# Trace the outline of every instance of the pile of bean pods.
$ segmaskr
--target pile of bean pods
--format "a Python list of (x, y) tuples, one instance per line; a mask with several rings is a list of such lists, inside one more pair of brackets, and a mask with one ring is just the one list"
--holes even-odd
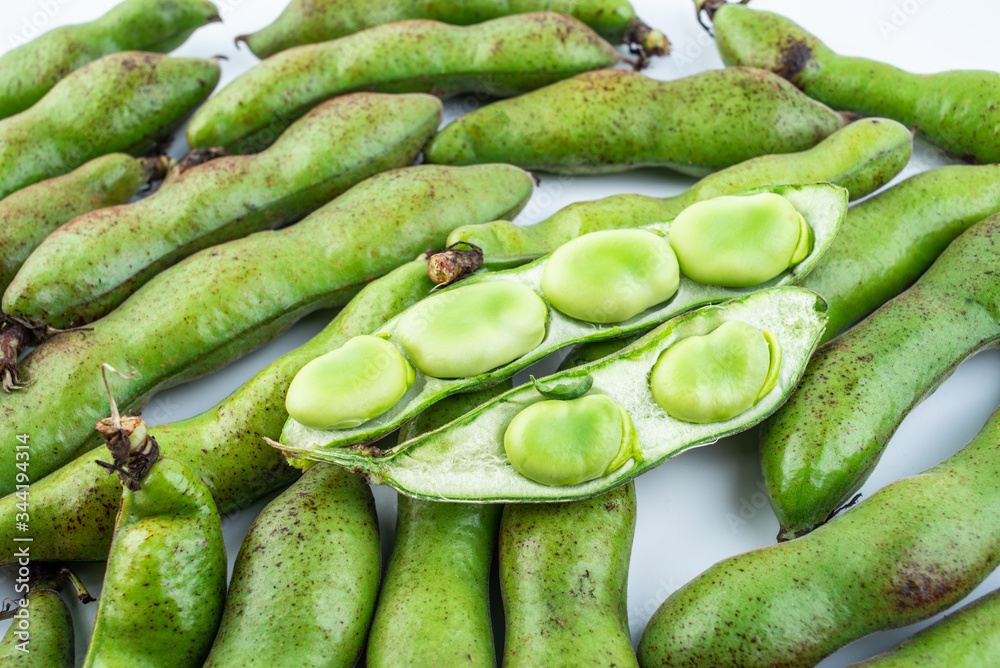
[[(100, 0), (86, 3), (42, 2), (4, 9), (7, 42), (0, 45), (0, 571), (0, 665), (116, 667), (369, 666), (994, 666), (1000, 658), (1000, 425), (1000, 355), (1000, 58), (985, 52), (933, 4), (845, 1), (827, 21), (816, 8), (777, 0), (367, 0)], [(897, 68), (913, 35), (921, 45), (952, 44), (946, 60), (963, 69), (921, 75)], [(1000, 16), (985, 0), (971, 0), (977, 25)]]

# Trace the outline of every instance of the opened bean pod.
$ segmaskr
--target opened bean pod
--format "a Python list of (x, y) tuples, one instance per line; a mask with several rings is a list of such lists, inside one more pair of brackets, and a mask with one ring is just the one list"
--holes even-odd
[(638, 44), (648, 55), (663, 55), (669, 52), (669, 44), (662, 32), (652, 29), (636, 17), (634, 7), (626, 0), (520, 0), (513, 2), (490, 0), (468, 0), (458, 3), (447, 0), (376, 0), (360, 3), (350, 0), (292, 0), (273, 23), (254, 33), (238, 37), (236, 41), (244, 41), (255, 55), (263, 59), (291, 47), (331, 40), (381, 24), (412, 19), (428, 19), (456, 25), (469, 25), (513, 14), (547, 10), (572, 16), (588, 25), (604, 38), (615, 44), (622, 42)]
[(278, 131), (317, 104), (338, 95), (361, 90), (392, 93), (433, 93), (441, 97), (480, 91), (491, 97), (517, 95), (589, 70), (612, 66), (622, 59), (618, 52), (589, 28), (572, 17), (547, 12), (511, 16), (464, 28), (431, 21), (404, 21), (371, 28), (362, 33), (319, 44), (305, 46), (271, 57), (236, 79), (205, 104), (192, 119), (187, 130), (188, 143), (194, 147), (224, 146), (237, 153), (259, 150), (275, 138)]
[[(703, 445), (753, 426), (777, 408), (793, 390), (823, 330), (825, 305), (814, 293), (797, 288), (785, 287), (757, 291), (719, 306), (706, 307), (670, 320), (615, 355), (543, 379), (546, 392), (553, 383), (593, 376), (592, 394), (614, 410), (602, 410), (599, 428), (576, 429), (574, 420), (587, 412), (562, 408), (566, 403), (585, 401), (592, 396), (557, 402), (559, 410), (547, 417), (567, 419), (562, 425), (550, 428), (561, 433), (561, 439), (527, 429), (523, 435), (533, 440), (524, 451), (549, 443), (553, 448), (519, 472), (507, 455), (504, 435), (521, 412), (548, 400), (533, 384), (511, 390), (448, 425), (379, 454), (355, 448), (313, 447), (303, 438), (301, 446), (283, 443), (287, 455), (332, 462), (365, 472), (375, 483), (388, 484), (406, 495), (437, 500), (477, 502), (523, 502), (571, 500), (591, 496), (620, 485), (688, 448)], [(665, 351), (681, 340), (708, 335), (729, 321), (739, 321), (762, 332), (767, 329), (782, 351), (774, 388), (743, 413), (726, 420), (700, 424), (673, 419), (654, 398), (649, 376)], [(529, 477), (540, 472), (555, 478), (568, 474), (560, 462), (567, 451), (572, 451), (572, 478), (585, 480), (575, 484), (549, 484), (563, 480), (536, 481)], [(588, 437), (568, 444), (565, 435), (576, 432)], [(596, 443), (589, 437), (598, 433), (609, 439)], [(745, 390), (756, 398), (763, 386)], [(736, 374), (740, 387), (752, 385)], [(627, 414), (634, 431), (622, 423)]]
[[(744, 295), (762, 288), (791, 283), (807, 273), (834, 237), (846, 211), (846, 191), (831, 185), (785, 186), (749, 192), (737, 198), (743, 209), (727, 218), (738, 227), (759, 214), (760, 198), (774, 205), (771, 216), (759, 217), (765, 232), (743, 248), (744, 253), (769, 255), (772, 272), (784, 262), (784, 269), (751, 287), (723, 287), (678, 277), (673, 250), (663, 237), (671, 223), (635, 230), (581, 237), (552, 255), (515, 270), (482, 274), (422, 301), (372, 334), (391, 338), (417, 370), (412, 387), (404, 387), (394, 375), (392, 393), (383, 386), (390, 376), (364, 377), (340, 395), (323, 395), (322, 384), (313, 385), (311, 367), (326, 364), (321, 357), (303, 369), (303, 381), (293, 380), (286, 406), (291, 417), (283, 431), (282, 442), (297, 453), (306, 451), (322, 460), (324, 451), (369, 442), (388, 433), (438, 399), (511, 376), (551, 352), (574, 343), (617, 337), (643, 330), (696, 307)], [(360, 426), (334, 430), (323, 429), (341, 418), (340, 409), (371, 393), (403, 395), (399, 401), (383, 413), (367, 412), (354, 417), (365, 421)], [(803, 232), (800, 221), (803, 215), (816, 240), (808, 256), (790, 269)], [(572, 308), (572, 304), (585, 306), (598, 322), (573, 318), (547, 303)], [(605, 273), (595, 277), (588, 258), (598, 255), (614, 256), (604, 262)], [(607, 305), (614, 303), (622, 320), (608, 322)], [(697, 224), (703, 218), (695, 210), (687, 218)], [(726, 281), (725, 270), (719, 266), (716, 277)], [(378, 364), (374, 358), (356, 364)], [(593, 293), (579, 290), (585, 284)]]

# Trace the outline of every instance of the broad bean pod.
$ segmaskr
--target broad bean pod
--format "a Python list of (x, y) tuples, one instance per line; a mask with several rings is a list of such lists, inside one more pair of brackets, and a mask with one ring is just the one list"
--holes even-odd
[(820, 349), (808, 365), (798, 390), (776, 414), (763, 423), (760, 436), (762, 468), (768, 494), (781, 526), (779, 540), (806, 534), (827, 520), (867, 479), (905, 415), (953, 373), (958, 364), (978, 351), (995, 346), (1000, 339), (1000, 278), (993, 269), (998, 259), (997, 243), (1000, 238), (1000, 213), (975, 224), (954, 240), (913, 286), (878, 309), (861, 323)]
[(371, 489), (364, 479), (334, 466), (322, 465), (311, 468), (294, 484), (265, 507), (249, 529), (236, 558), (222, 622), (205, 666), (209, 668), (290, 665), (306, 667), (353, 666), (362, 652), (374, 610), (380, 575), (379, 525)]
[(963, 607), (895, 647), (874, 657), (856, 664), (852, 664), (852, 668), (908, 668), (932, 666), (954, 668), (976, 668), (989, 665), (1000, 653), (1000, 592), (994, 591)]
[(422, 95), (393, 96), (361, 92), (333, 100), (318, 107), (287, 129), (276, 144), (256, 155), (219, 157), (174, 175), (154, 194), (136, 203), (102, 209), (76, 219), (52, 233), (32, 254), (3, 295), (3, 313), (22, 320), (42, 322), (52, 328), (63, 329), (88, 323), (107, 314), (158, 273), (199, 250), (264, 229), (280, 227), (298, 220), (371, 175), (413, 163), (441, 120), (441, 103), (434, 97)]
[(431, 21), (407, 21), (380, 26), (336, 40), (302, 47), (269, 58), (230, 83), (195, 114), (186, 130), (189, 146), (204, 148), (223, 146), (238, 153), (273, 140), (274, 128), (299, 118), (316, 104), (341, 94), (363, 90), (392, 93), (421, 92), (447, 97), (463, 93), (480, 93), (489, 96), (513, 96), (589, 70), (612, 66), (622, 58), (617, 51), (582, 23), (570, 17), (553, 13), (534, 13), (507, 17), (468, 27), (458, 27)]
[(0, 121), (0, 199), (19, 189), (39, 181), (64, 174), (97, 157), (114, 152), (140, 154), (154, 147), (180, 125), (192, 109), (212, 92), (220, 78), (220, 68), (215, 61), (190, 58), (173, 58), (149, 53), (131, 51), (106, 56), (74, 72), (61, 81), (29, 110)]
[(723, 559), (672, 594), (651, 617), (638, 647), (639, 665), (727, 667), (812, 666), (843, 645), (875, 631), (899, 627), (927, 618), (960, 601), (1000, 563), (1000, 410), (992, 415), (983, 429), (961, 452), (920, 474), (893, 482), (809, 535)]
[(891, 118), (916, 129), (921, 136), (968, 163), (1000, 163), (1000, 104), (1000, 73), (980, 70), (949, 71), (931, 74), (913, 74), (881, 62), (836, 54), (818, 39), (790, 20), (777, 14), (751, 9), (741, 4), (730, 4), (722, 0), (694, 0), (698, 11), (706, 10), (712, 21), (717, 46), (724, 62), (731, 66), (763, 68), (781, 75), (810, 96), (837, 109)]
[(626, 597), (629, 563), (636, 522), (636, 500), (633, 482), (592, 498), (561, 504), (511, 504), (504, 508), (499, 545), (500, 578), (506, 619), (505, 668), (559, 666), (637, 666), (629, 629)]
[(597, 200), (574, 203), (535, 225), (521, 226), (502, 221), (459, 227), (449, 237), (449, 244), (465, 241), (483, 249), (485, 265), (493, 269), (510, 267), (541, 257), (573, 238), (594, 231), (641, 226), (672, 219), (688, 206), (708, 198), (733, 194), (746, 189), (781, 184), (829, 182), (847, 189), (852, 200), (868, 195), (887, 183), (905, 167), (911, 156), (912, 138), (910, 131), (896, 122), (884, 119), (861, 119), (837, 131), (812, 148), (796, 153), (768, 155), (750, 159), (705, 177), (681, 194), (665, 198), (656, 198), (639, 195), (617, 195)]
[(63, 586), (59, 575), (34, 572), (35, 581), (29, 584), (28, 592), (17, 602), (19, 607), (9, 616), (13, 620), (0, 642), (0, 664), (10, 668), (75, 668), (74, 628), (70, 611), (60, 592)]
[(585, 73), (510, 100), (501, 101), (469, 113), (447, 126), (427, 145), (426, 160), (431, 163), (460, 165), (502, 161), (529, 169), (566, 174), (611, 173), (646, 167), (666, 167), (698, 178), (757, 156), (801, 151), (814, 146), (846, 124), (847, 118), (803, 94), (781, 77), (759, 69), (731, 68), (706, 72), (674, 81), (657, 81), (637, 72), (610, 70)]
[(67, 174), (40, 182), (19, 190), (0, 201), (0, 248), (4, 248), (0, 260), (0, 292), (5, 291), (24, 262), (49, 234), (66, 222), (91, 211), (127, 202), (141, 187), (164, 174), (168, 163), (165, 158), (137, 159), (124, 154), (115, 153), (97, 158)]
[[(0, 440), (12, 449), (16, 434), (29, 433), (37, 447), (32, 456), (32, 475), (39, 479), (96, 445), (89, 424), (109, 409), (96, 372), (102, 362), (137, 371), (133, 379), (112, 384), (124, 410), (137, 411), (155, 391), (210, 372), (249, 352), (314, 310), (345, 304), (364, 284), (434, 246), (440, 247), (446, 234), (460, 223), (476, 220), (485, 221), (516, 214), (531, 195), (531, 176), (512, 166), (490, 165), (472, 169), (421, 166), (389, 171), (366, 180), (301, 222), (279, 231), (266, 231), (203, 250), (154, 278), (122, 305), (86, 330), (64, 333), (37, 347), (21, 364), (30, 386), (3, 401)], [(0, 466), (7, 479), (0, 492), (11, 493), (15, 481), (13, 456), (4, 456)]]
[[(792, 283), (807, 274), (833, 240), (846, 211), (846, 191), (827, 184), (759, 189), (745, 193), (748, 198), (761, 193), (781, 195), (808, 223), (815, 237), (815, 243), (809, 254), (799, 263), (768, 281), (755, 286), (730, 288), (699, 283), (685, 277), (680, 277), (678, 293), (666, 302), (655, 305), (624, 321), (605, 324), (581, 321), (562, 314), (556, 308), (548, 308), (547, 323), (542, 319), (541, 341), (498, 365), (492, 355), (506, 343), (515, 320), (521, 325), (522, 316), (510, 313), (505, 316), (510, 325), (488, 342), (486, 338), (464, 339), (469, 323), (466, 314), (473, 311), (458, 305), (470, 300), (457, 296), (472, 289), (506, 285), (518, 288), (544, 310), (542, 280), (548, 257), (517, 269), (488, 273), (462, 281), (459, 285), (439, 293), (429, 301), (415, 306), (385, 324), (372, 334), (396, 339), (417, 367), (416, 379), (411, 390), (391, 408), (357, 426), (331, 430), (298, 420), (293, 413), (282, 432), (280, 445), (295, 457), (323, 461), (337, 456), (340, 448), (369, 443), (395, 430), (405, 421), (443, 397), (504, 379), (554, 351), (579, 342), (618, 337), (649, 328), (679, 314), (705, 304), (722, 302), (764, 288)], [(439, 344), (442, 336), (437, 330), (450, 328), (452, 344), (439, 351), (449, 366), (453, 363), (465, 367), (486, 357), (492, 359), (471, 375), (439, 375), (424, 370), (407, 345), (409, 339), (425, 339), (429, 345)], [(669, 222), (644, 228), (664, 233), (669, 231)], [(479, 350), (481, 354), (460, 348), (463, 341)], [(633, 298), (635, 290), (626, 283), (626, 298)], [(412, 334), (404, 325), (425, 325)], [(522, 325), (534, 335), (538, 323)], [(487, 310), (496, 319), (495, 305), (490, 301)]]
[[(670, 320), (615, 355), (548, 377), (544, 381), (570, 381), (592, 375), (594, 394), (607, 396), (629, 415), (634, 426), (635, 452), (622, 466), (583, 483), (571, 485), (540, 484), (519, 473), (509, 461), (504, 447), (504, 434), (514, 415), (544, 399), (531, 383), (509, 391), (445, 426), (376, 455), (358, 448), (318, 448), (281, 446), (293, 456), (333, 462), (352, 470), (364, 472), (375, 484), (388, 484), (401, 493), (418, 498), (443, 501), (482, 502), (538, 502), (574, 500), (589, 497), (618, 486), (686, 449), (714, 442), (724, 436), (750, 428), (783, 403), (799, 379), (823, 329), (825, 304), (814, 293), (794, 287), (781, 287), (756, 292), (718, 306), (705, 307)], [(774, 388), (748, 411), (730, 420), (706, 424), (693, 424), (671, 419), (653, 400), (647, 376), (663, 350), (684, 337), (707, 334), (728, 320), (738, 320), (773, 333), (784, 353)]]
[(652, 29), (636, 17), (635, 10), (627, 0), (519, 0), (515, 2), (492, 0), (476, 0), (457, 3), (446, 0), (376, 0), (362, 4), (348, 0), (292, 0), (273, 23), (251, 34), (237, 37), (237, 42), (243, 41), (258, 58), (265, 58), (292, 47), (331, 40), (382, 24), (413, 19), (428, 19), (456, 25), (470, 25), (514, 14), (542, 11), (552, 11), (572, 16), (586, 24), (611, 43), (635, 43), (649, 55), (665, 55), (671, 46), (662, 32)]
[(167, 53), (181, 45), (197, 29), (209, 23), (221, 20), (216, 7), (207, 0), (125, 0), (101, 17), (86, 23), (56, 28), (0, 56), (0, 119), (28, 109), (40, 99), (62, 78), (90, 62), (111, 53), (134, 50)]

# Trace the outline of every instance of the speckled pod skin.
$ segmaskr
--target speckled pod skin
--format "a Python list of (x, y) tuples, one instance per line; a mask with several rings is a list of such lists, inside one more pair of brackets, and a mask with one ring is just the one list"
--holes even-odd
[(0, 274), (0, 291), (4, 291), (32, 251), (54, 230), (71, 219), (94, 210), (127, 202), (149, 178), (154, 162), (134, 158), (125, 154), (115, 153), (97, 158), (65, 175), (46, 180), (21, 189), (0, 201)]
[[(496, 662), (489, 603), (489, 574), (502, 509), (502, 505), (476, 504), (452, 504), (413, 499), (399, 494), (395, 537), (392, 551), (369, 636), (366, 661), (369, 668), (467, 665), (472, 666), (494, 666)], [(510, 383), (501, 383), (489, 389), (451, 396), (437, 403), (402, 427), (400, 438), (405, 439), (434, 429), (469, 411), (510, 387)]]
[(334, 466), (317, 464), (263, 510), (248, 531), (236, 560), (222, 624), (205, 666), (212, 668), (285, 665), (326, 667), (354, 665), (362, 650), (375, 607), (380, 575), (380, 542), (374, 499), (366, 479)]
[(428, 19), (456, 25), (469, 25), (514, 14), (538, 11), (551, 11), (570, 15), (588, 25), (603, 37), (613, 43), (623, 42), (637, 21), (634, 10), (627, 0), (475, 0), (458, 3), (447, 0), (375, 0), (365, 3), (358, 3), (351, 0), (292, 0), (274, 23), (242, 38), (255, 55), (264, 58), (291, 47), (334, 39), (382, 24), (412, 19)]
[(555, 12), (515, 15), (464, 28), (437, 22), (416, 20), (384, 25), (333, 41), (301, 47), (269, 58), (229, 84), (196, 113), (187, 129), (188, 144), (193, 147), (222, 146), (239, 150), (245, 143), (260, 144), (275, 122), (288, 124), (322, 101), (349, 92), (363, 90), (392, 93), (423, 92), (445, 97), (474, 92), (489, 97), (517, 95), (589, 70), (612, 66), (621, 59), (617, 51), (581, 22)]
[[(509, 165), (488, 165), (473, 170), (422, 166), (389, 171), (368, 179), (297, 224), (279, 231), (267, 231), (201, 251), (153, 279), (117, 309), (85, 330), (62, 334), (37, 347), (22, 363), (22, 374), (31, 384), (0, 402), (0, 442), (13, 449), (16, 434), (29, 434), (32, 444), (32, 476), (37, 480), (98, 444), (91, 425), (109, 412), (108, 400), (101, 390), (100, 364), (137, 371), (135, 380), (112, 380), (112, 390), (123, 412), (139, 410), (154, 392), (215, 370), (258, 347), (312, 311), (345, 304), (363, 285), (433, 247), (442, 248), (446, 234), (459, 224), (516, 215), (530, 196), (533, 183), (529, 174)], [(15, 482), (13, 456), (0, 457), (0, 476), (8, 474), (0, 492), (11, 493)]]
[(152, 148), (175, 130), (193, 108), (211, 93), (219, 79), (220, 70), (216, 61), (188, 58), (174, 58), (143, 52), (130, 51), (106, 56), (74, 72), (61, 81), (29, 110), (0, 121), (0, 198), (33, 183), (64, 174), (101, 155), (114, 152), (140, 154)]
[(847, 501), (867, 479), (899, 424), (910, 410), (951, 375), (959, 363), (980, 350), (995, 346), (1000, 337), (1000, 277), (994, 269), (1000, 257), (1000, 214), (978, 222), (956, 239), (912, 287), (883, 306), (860, 324), (819, 349), (810, 361), (800, 384), (787, 403), (762, 424), (760, 440), (762, 468), (768, 495), (781, 525), (780, 540), (805, 534), (825, 522), (830, 513)]
[(685, 192), (672, 197), (656, 198), (640, 195), (617, 195), (597, 200), (574, 203), (535, 225), (520, 226), (504, 221), (462, 226), (449, 235), (449, 244), (464, 240), (482, 248), (486, 266), (493, 269), (508, 268), (552, 252), (563, 243), (588, 232), (639, 226), (672, 219), (689, 205), (702, 200), (760, 186), (827, 181), (848, 189), (851, 199), (862, 197), (882, 187), (904, 168), (911, 156), (912, 138), (909, 130), (896, 122), (884, 119), (863, 119), (848, 125), (810, 149), (796, 153), (769, 155), (751, 159), (705, 177)]
[(186, 466), (169, 458), (155, 462), (138, 491), (124, 490), (88, 651), (82, 665), (86, 668), (101, 666), (133, 666), (166, 665), (178, 668), (201, 667), (217, 630), (225, 602), (227, 561), (219, 513), (206, 485)]
[(514, 99), (494, 103), (462, 117), (437, 134), (426, 149), (427, 162), (460, 165), (504, 161), (529, 169), (568, 174), (587, 174), (617, 172), (646, 167), (666, 167), (698, 177), (761, 155), (801, 151), (814, 146), (845, 124), (844, 117), (806, 96), (782, 78), (762, 70), (734, 68), (706, 72), (670, 82), (657, 81), (635, 71), (611, 70), (586, 73)]
[(628, 625), (626, 595), (629, 562), (636, 521), (636, 504), (634, 484), (630, 482), (604, 494), (580, 501), (555, 504), (515, 504), (506, 506), (501, 523), (499, 551), (500, 577), (506, 617), (505, 668), (528, 666), (636, 666)]
[(56, 28), (0, 56), (0, 119), (18, 113), (28, 108), (44, 96), (59, 80), (88, 63), (108, 54), (133, 50), (166, 53), (181, 45), (196, 29), (208, 23), (220, 20), (216, 7), (206, 0), (125, 0), (103, 16), (91, 22)]
[[(372, 282), (348, 303), (331, 323), (306, 344), (276, 360), (216, 406), (190, 419), (149, 427), (149, 432), (157, 441), (163, 454), (189, 465), (210, 488), (221, 513), (229, 513), (294, 480), (302, 472), (287, 465), (281, 452), (266, 444), (264, 438), (277, 439), (287, 418), (284, 401), (289, 383), (301, 367), (314, 358), (336, 348), (354, 336), (368, 333), (429, 293), (434, 286), (427, 276), (427, 260), (415, 260)], [(38, 528), (33, 534), (32, 559), (40, 561), (101, 561), (107, 558), (121, 489), (116, 479), (94, 465), (94, 459), (111, 462), (110, 454), (103, 450), (88, 452), (29, 487), (32, 512)], [(12, 494), (0, 499), (0, 534), (10, 546), (17, 533), (15, 520), (17, 497)], [(16, 562), (14, 548), (0, 551), (0, 567)]]
[[(837, 109), (892, 118), (916, 129), (920, 135), (967, 162), (980, 163), (1000, 162), (1000, 106), (1000, 73), (970, 70), (945, 72), (927, 75), (913, 74), (877, 61), (838, 55), (795, 23), (779, 15), (734, 4), (723, 4), (710, 10), (717, 46), (724, 62), (731, 66), (758, 67), (772, 71), (786, 78), (810, 96)], [(713, 4), (698, 0), (696, 5)]]
[(727, 668), (811, 666), (846, 643), (878, 630), (900, 627), (934, 615), (962, 599), (1000, 563), (1000, 415), (998, 411), (967, 447), (946, 461), (918, 475), (896, 481), (805, 537), (737, 555), (720, 561), (670, 596), (650, 619), (639, 645), (639, 665)]
[(322, 104), (287, 130), (275, 145), (259, 154), (216, 158), (171, 177), (155, 194), (135, 203), (102, 209), (76, 219), (51, 234), (32, 254), (3, 295), (3, 313), (31, 321), (39, 321), (60, 330), (88, 323), (107, 314), (158, 273), (199, 250), (255, 232), (293, 223), (371, 175), (412, 163), (441, 120), (441, 102), (427, 95), (394, 96), (359, 92)]
[(963, 607), (895, 647), (868, 660), (852, 665), (856, 668), (979, 668), (990, 665), (1000, 654), (1000, 591), (994, 591)]
[[(26, 597), (28, 604), (27, 611), (29, 616), (27, 620), (29, 636), (27, 640), (17, 636), (20, 619), (15, 618), (0, 642), (0, 664), (7, 668), (73, 668), (75, 664), (74, 629), (69, 609), (59, 593), (50, 588), (39, 588), (28, 593)], [(18, 648), (19, 645), (27, 651)]]
[(823, 342), (829, 341), (855, 321), (866, 316), (910, 285), (941, 254), (951, 241), (973, 224), (1000, 211), (1000, 165), (952, 166), (923, 172), (852, 208), (836, 240), (817, 266), (800, 284), (827, 299), (829, 320)]

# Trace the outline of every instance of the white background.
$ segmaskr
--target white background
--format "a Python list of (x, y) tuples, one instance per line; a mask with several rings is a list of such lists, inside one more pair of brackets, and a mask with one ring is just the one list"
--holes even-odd
[[(772, 543), (779, 527), (762, 491), (757, 451), (757, 435), (754, 431), (684, 454), (636, 480), (639, 511), (629, 582), (629, 614), (633, 640), (637, 643), (646, 622), (665, 597), (720, 558)], [(993, 0), (837, 0), (754, 0), (753, 6), (785, 14), (813, 32), (839, 53), (878, 59), (920, 73), (966, 68), (1000, 70), (1000, 51), (996, 47), (996, 30), (1000, 22), (1000, 7)], [(959, 450), (976, 433), (1000, 402), (1000, 352), (988, 351), (974, 357), (905, 420), (864, 490), (865, 497), (893, 480), (922, 471)], [(208, 409), (274, 359), (309, 339), (331, 320), (334, 312), (320, 312), (305, 319), (277, 340), (218, 373), (155, 396), (143, 414), (150, 425), (183, 419)], [(569, 203), (621, 193), (667, 196), (681, 192), (694, 181), (665, 171), (652, 169), (618, 175), (573, 178), (546, 176), (518, 223), (536, 223)], [(710, 39), (696, 22), (691, 0), (633, 0), (640, 17), (668, 34), (674, 45), (673, 56), (655, 61), (646, 74), (659, 79), (675, 79), (723, 66)], [(282, 0), (216, 0), (225, 22), (201, 29), (174, 55), (197, 56), (227, 55), (220, 88), (257, 61), (248, 51), (235, 49), (232, 37), (265, 27), (285, 6)], [(116, 0), (0, 0), (0, 54), (51, 27), (94, 19), (112, 7)], [(839, 667), (885, 650), (928, 623), (876, 634), (848, 646), (821, 663), (824, 668)], [(231, 565), (246, 529), (269, 498), (223, 520)], [(375, 488), (386, 559), (395, 521), (395, 493), (389, 488)], [(82, 660), (96, 605), (82, 606), (72, 603), (77, 631), (78, 661)], [(902, 177), (947, 163), (919, 141), (913, 159)], [(79, 570), (93, 593), (99, 590), (103, 568), (93, 564)], [(447, 103), (446, 122), (478, 104), (474, 98)], [(971, 595), (977, 597), (1000, 586), (1000, 572), (994, 574)], [(13, 595), (12, 580), (0, 576), (0, 597)], [(170, 153), (177, 158), (185, 152), (182, 132)], [(494, 591), (496, 628), (502, 629), (502, 611)]]

